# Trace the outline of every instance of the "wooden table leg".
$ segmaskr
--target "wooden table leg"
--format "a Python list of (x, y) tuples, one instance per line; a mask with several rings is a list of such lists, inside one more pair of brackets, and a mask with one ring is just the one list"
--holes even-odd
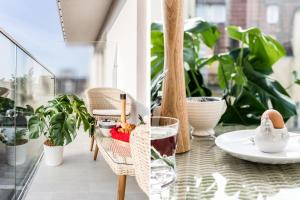
[(125, 196), (126, 180), (126, 175), (120, 175), (118, 178), (118, 195), (117, 200), (124, 200)]
[(97, 158), (98, 153), (99, 149), (98, 145), (96, 143), (96, 146), (94, 154), (94, 160), (98, 159)]
[(94, 136), (95, 135), (91, 136), (91, 142), (90, 147), (90, 151), (93, 151), (94, 141), (95, 140)]

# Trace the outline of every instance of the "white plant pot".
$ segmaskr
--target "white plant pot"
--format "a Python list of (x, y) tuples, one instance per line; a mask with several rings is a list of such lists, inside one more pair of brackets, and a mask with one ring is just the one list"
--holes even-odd
[(6, 145), (6, 153), (7, 163), (12, 166), (21, 165), (25, 163), (27, 155), (27, 144), (29, 143), (25, 143), (25, 144), (14, 146), (10, 145)]
[(56, 166), (60, 165), (63, 161), (63, 146), (49, 146), (44, 144), (44, 153), (46, 165), (51, 166)]
[[(198, 136), (206, 136), (213, 135), (215, 134), (214, 129), (223, 114), (226, 110), (226, 101), (218, 97), (189, 97), (191, 98), (187, 98), (187, 106), (189, 122), (192, 126), (194, 129), (193, 135)], [(212, 98), (216, 100), (214, 101), (196, 101), (202, 98)]]

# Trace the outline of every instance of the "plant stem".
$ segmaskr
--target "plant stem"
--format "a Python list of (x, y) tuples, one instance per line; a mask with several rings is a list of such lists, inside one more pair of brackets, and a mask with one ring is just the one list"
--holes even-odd
[(199, 84), (195, 74), (193, 70), (191, 70), (191, 73), (196, 85), (199, 90), (201, 96), (205, 96), (205, 92), (204, 91), (202, 87), (201, 89), (201, 86)]
[(221, 67), (222, 74), (224, 78), (225, 83), (227, 92), (226, 91), (224, 96), (228, 96), (225, 94), (228, 92), (229, 97), (230, 95), (230, 90), (228, 84), (228, 82), (225, 75), (224, 69), (222, 64), (218, 65)]
[(240, 67), (242, 66), (243, 54), (244, 50), (243, 45), (244, 47), (244, 36), (246, 35), (242, 34), (242, 38), (241, 47), (240, 45), (241, 50), (239, 56), (239, 60), (238, 58), (239, 62), (240, 63), (238, 63)]

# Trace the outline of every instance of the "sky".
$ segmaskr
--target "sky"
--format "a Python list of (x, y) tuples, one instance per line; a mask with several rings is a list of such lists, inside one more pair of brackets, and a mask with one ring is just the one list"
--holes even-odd
[(58, 12), (57, 4), (56, 0), (0, 0), (0, 27), (12, 37), (51, 71), (58, 76), (62, 74), (63, 69), (70, 68), (74, 70), (76, 76), (86, 76), (88, 72), (88, 66), (91, 59), (92, 51), (91, 47), (66, 46), (64, 42)]

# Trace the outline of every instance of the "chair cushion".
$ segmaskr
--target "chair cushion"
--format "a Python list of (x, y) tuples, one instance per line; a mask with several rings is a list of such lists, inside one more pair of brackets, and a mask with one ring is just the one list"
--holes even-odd
[[(91, 112), (95, 115), (108, 116), (120, 116), (121, 114), (121, 110), (113, 109), (95, 109)], [(128, 111), (126, 111), (126, 115), (128, 115), (131, 113)]]

